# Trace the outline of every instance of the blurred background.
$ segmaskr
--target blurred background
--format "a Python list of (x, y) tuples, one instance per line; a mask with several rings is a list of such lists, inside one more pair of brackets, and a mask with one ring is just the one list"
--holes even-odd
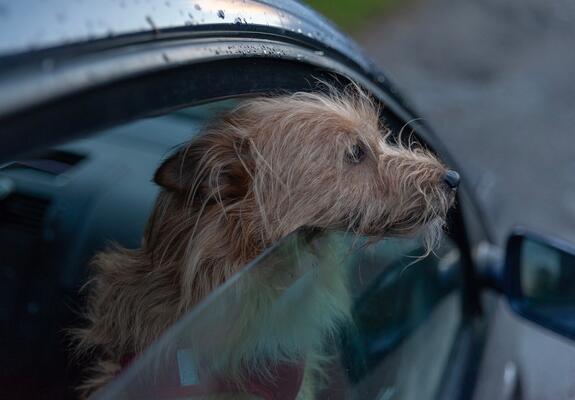
[[(381, 68), (385, 70), (418, 112), (443, 140), (456, 159), (462, 161), (464, 177), (478, 192), (491, 225), (495, 227), (498, 240), (502, 245), (513, 225), (519, 224), (575, 242), (575, 1), (567, 0), (309, 0), (309, 4), (321, 11), (354, 37)], [(540, 330), (511, 314), (506, 303), (500, 300), (492, 322), (475, 399), (575, 399), (575, 351), (567, 342)], [(518, 377), (521, 383), (517, 393), (502, 393), (505, 383)]]
[(325, 14), (356, 39), (376, 63), (387, 72), (418, 112), (445, 142), (457, 159), (462, 160), (464, 178), (478, 190), (491, 223), (496, 226), (498, 239), (503, 242), (512, 226), (519, 223), (575, 241), (575, 138), (573, 134), (575, 119), (575, 53), (575, 1), (567, 0), (371, 0), (356, 1), (336, 0), (308, 0), (309, 4)]

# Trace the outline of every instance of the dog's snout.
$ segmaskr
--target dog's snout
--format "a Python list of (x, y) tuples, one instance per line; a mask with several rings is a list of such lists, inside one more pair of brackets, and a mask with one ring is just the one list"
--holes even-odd
[(447, 186), (451, 189), (455, 189), (459, 186), (460, 178), (460, 174), (453, 170), (447, 170), (444, 174), (443, 176), (443, 180)]

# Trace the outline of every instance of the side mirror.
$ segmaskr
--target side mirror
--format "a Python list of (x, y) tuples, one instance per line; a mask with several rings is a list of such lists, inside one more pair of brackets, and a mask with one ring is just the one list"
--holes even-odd
[(560, 240), (539, 235), (521, 230), (516, 230), (509, 238), (507, 246), (504, 279), (504, 289), (514, 311), (529, 320), (571, 339), (575, 340), (575, 246)]

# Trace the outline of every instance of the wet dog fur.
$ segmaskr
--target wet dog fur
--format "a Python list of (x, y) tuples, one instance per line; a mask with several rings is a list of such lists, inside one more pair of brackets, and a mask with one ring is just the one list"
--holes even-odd
[[(140, 353), (168, 327), (265, 249), (298, 228), (308, 226), (323, 230), (341, 230), (379, 238), (408, 235), (422, 231), (430, 251), (439, 239), (446, 214), (453, 201), (453, 194), (442, 181), (447, 168), (431, 153), (420, 146), (388, 141), (390, 133), (380, 122), (379, 111), (374, 101), (354, 85), (340, 92), (332, 89), (319, 93), (297, 93), (273, 97), (260, 97), (246, 100), (210, 123), (199, 136), (183, 146), (161, 164), (153, 178), (161, 190), (147, 225), (141, 247), (133, 250), (117, 246), (98, 254), (93, 261), (95, 272), (90, 284), (85, 327), (76, 331), (79, 354), (96, 354), (89, 377), (82, 388), (86, 395), (111, 380), (119, 371), (121, 358)], [(280, 338), (267, 344), (270, 355), (278, 348), (289, 359), (290, 350), (296, 357), (304, 348), (308, 361), (319, 357), (322, 337), (350, 313), (344, 273), (327, 269), (308, 299), (307, 309), (325, 312), (320, 325), (307, 329), (297, 326), (298, 319), (286, 319), (286, 335), (292, 335), (284, 344)], [(257, 362), (258, 357), (245, 339), (220, 352), (239, 363)], [(242, 317), (254, 323), (281, 324), (281, 318), (262, 320), (262, 310), (248, 306)], [(260, 289), (267, 284), (258, 282), (258, 290), (247, 290), (242, 301), (249, 305), (258, 303), (258, 296), (271, 295)], [(313, 398), (314, 382), (308, 367), (299, 398)], [(339, 304), (320, 304), (328, 299)], [(293, 344), (293, 337), (305, 343)], [(303, 317), (301, 323), (310, 323)]]

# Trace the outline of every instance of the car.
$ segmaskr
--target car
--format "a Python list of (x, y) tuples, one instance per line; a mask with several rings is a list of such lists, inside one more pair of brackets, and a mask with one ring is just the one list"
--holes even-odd
[[(83, 2), (72, 0), (33, 3), (0, 0), (0, 317), (3, 337), (0, 343), (2, 397), (14, 399), (73, 399), (87, 361), (71, 352), (69, 329), (80, 326), (90, 259), (113, 241), (128, 247), (137, 247), (158, 189), (150, 180), (157, 165), (174, 147), (193, 136), (207, 120), (249, 96), (317, 90), (318, 80), (340, 86), (355, 81), (383, 105), (381, 117), (396, 136), (406, 129), (456, 170), (456, 163), (440, 139), (411, 108), (388, 79), (351, 40), (314, 11), (293, 0), (196, 0)], [(513, 309), (520, 315), (567, 338), (574, 339), (573, 312), (573, 247), (569, 244), (519, 228), (511, 236), (503, 258), (472, 187), (463, 179), (441, 248), (433, 255), (414, 263), (423, 246), (419, 238), (389, 239), (366, 248), (334, 232), (313, 245), (322, 257), (331, 258), (333, 240), (352, 255), (343, 267), (350, 269), (355, 327), (342, 327), (340, 335), (327, 344), (333, 354), (325, 386), (317, 398), (396, 399), (469, 399), (476, 389), (479, 366), (496, 296), (507, 296)], [(183, 356), (193, 346), (218, 346), (218, 338), (201, 333), (228, 330), (234, 311), (221, 311), (235, 285), (280, 254), (294, 254), (293, 248), (306, 233), (303, 229), (277, 243), (187, 314), (108, 385), (93, 396), (97, 398), (177, 398), (194, 378)], [(297, 278), (286, 290), (286, 302), (297, 297)], [(308, 262), (304, 255), (311, 250), (303, 245), (299, 262)], [(201, 338), (190, 343), (191, 332), (199, 332)]]

